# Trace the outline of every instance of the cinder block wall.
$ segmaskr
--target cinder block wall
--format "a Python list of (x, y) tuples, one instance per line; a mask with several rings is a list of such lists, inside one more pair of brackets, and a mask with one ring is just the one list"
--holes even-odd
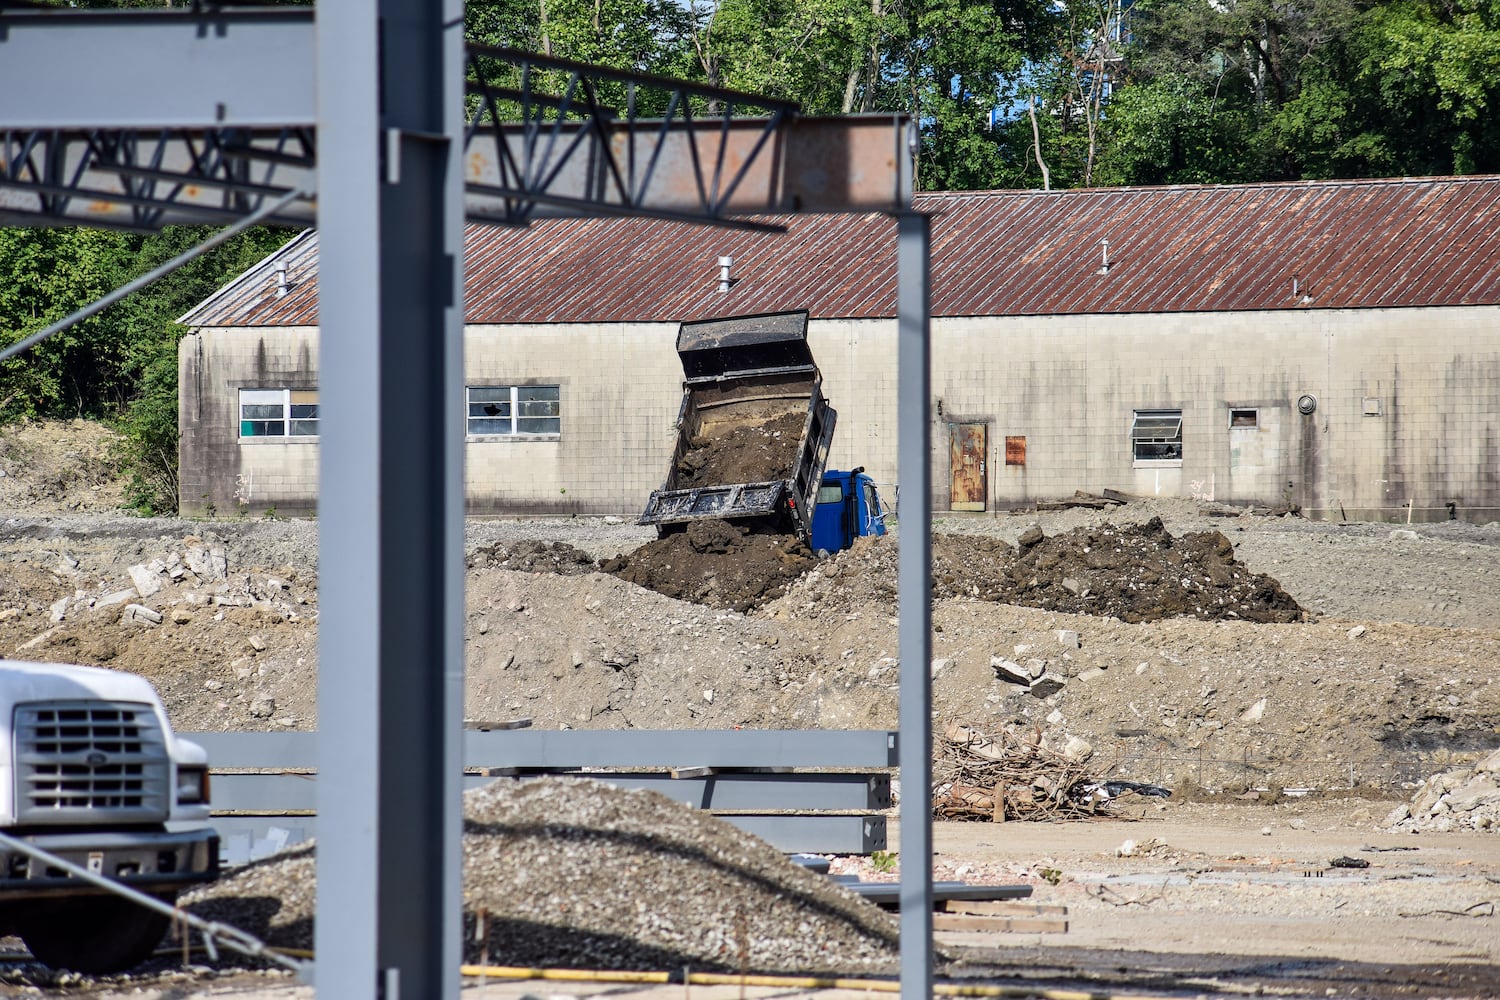
[(466, 492), (470, 514), (570, 513), (638, 515), (651, 491), (661, 486), (672, 450), (683, 376), (676, 352), (677, 324), (595, 324), (585, 325), (474, 326), (465, 331), (466, 379), (468, 385), (559, 384), (561, 431), (556, 440), (470, 438), (466, 448)]
[(228, 517), (243, 514), (260, 516), (273, 507), (279, 515), (294, 516), (315, 512), (318, 486), (318, 449), (316, 438), (239, 440), (238, 390), (242, 388), (317, 389), (318, 347), (316, 327), (294, 328), (204, 328), (187, 335), (179, 344), (179, 479), (181, 512), (187, 515)]
[[(1500, 341), (1492, 331), (1495, 309), (1475, 308), (940, 319), (932, 321), (932, 420), (934, 509), (948, 510), (950, 497), (949, 427), (969, 423), (984, 425), (987, 510), (1105, 489), (1266, 505), (1295, 502), (1314, 516), (1406, 520), (1442, 519), (1451, 500), (1459, 517), (1481, 521), (1500, 519)], [(467, 446), (469, 511), (478, 514), (533, 513), (636, 514), (666, 473), (680, 400), (681, 371), (675, 352), (676, 323), (472, 327), (466, 334), (468, 384), (542, 383), (561, 386), (561, 432), (554, 440), (471, 439)], [(237, 440), (238, 387), (316, 387), (316, 331), (298, 330), (202, 330), (182, 341), (182, 509), (201, 514), (209, 501), (222, 513), (238, 510), (237, 488), (256, 513), (270, 505), (289, 515), (311, 509), (315, 500), (316, 444)], [(896, 337), (894, 320), (814, 320), (808, 336), (839, 418), (829, 464), (836, 467), (864, 466), (880, 483), (896, 482)], [(1180, 468), (1135, 468), (1129, 434), (1134, 410), (1181, 409), (1184, 453)], [(1230, 429), (1231, 409), (1255, 409), (1256, 428)], [(1024, 464), (1006, 465), (1006, 437), (1024, 438)], [(1318, 399), (1312, 415), (1299, 414), (1296, 401), (1305, 393)]]

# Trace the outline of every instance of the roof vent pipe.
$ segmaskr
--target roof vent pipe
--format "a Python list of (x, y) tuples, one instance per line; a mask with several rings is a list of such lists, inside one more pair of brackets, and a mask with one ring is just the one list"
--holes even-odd
[(733, 258), (729, 256), (718, 256), (719, 275), (718, 292), (727, 293), (734, 282), (731, 273)]
[(287, 275), (288, 267), (286, 261), (282, 260), (276, 262), (275, 266), (276, 286), (276, 298), (283, 298), (287, 296), (288, 292), (288, 282)]
[(1110, 272), (1111, 264), (1109, 253), (1110, 241), (1106, 238), (1100, 241), (1101, 251), (1102, 249), (1101, 265), (1097, 272), (1100, 275), (1106, 275)]

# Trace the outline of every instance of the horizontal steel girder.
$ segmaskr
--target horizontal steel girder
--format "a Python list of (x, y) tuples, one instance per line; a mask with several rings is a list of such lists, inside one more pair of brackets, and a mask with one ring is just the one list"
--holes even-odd
[[(530, 768), (814, 767), (833, 768), (882, 768), (896, 765), (896, 733), (883, 730), (546, 730), (525, 729), (506, 731), (467, 731), (464, 735), (464, 767), (469, 768), (507, 767)], [(214, 769), (315, 769), (317, 760), (315, 732), (208, 732), (178, 734), (204, 746)]]
[[(884, 816), (856, 815), (738, 815), (722, 816), (724, 821), (760, 838), (783, 853), (836, 854), (868, 854), (888, 847), (887, 823)], [(254, 815), (215, 816), (212, 822), (221, 839), (221, 854), (226, 864), (239, 865), (268, 856), (283, 848), (291, 848), (317, 836), (317, 817), (309, 815), (276, 816)]]
[[(569, 780), (594, 780), (622, 789), (652, 789), (682, 804), (713, 811), (815, 810), (845, 812), (882, 810), (890, 807), (890, 776), (855, 773), (727, 773), (698, 777), (675, 778), (668, 772), (569, 772), (557, 776)], [(215, 771), (212, 780), (214, 810), (224, 813), (296, 814), (316, 811), (316, 775), (300, 773), (252, 773)], [(464, 789), (473, 789), (497, 780), (524, 780), (470, 774), (464, 777)]]
[[(313, 225), (316, 146), (312, 13), (304, 7), (249, 11), (0, 11), (0, 223), (154, 229), (173, 223), (224, 222), (295, 189), (310, 194), (274, 219), (286, 225)], [(792, 103), (473, 44), (467, 52), (466, 213), (473, 220), (515, 224), (548, 215), (623, 214), (730, 223), (746, 215), (836, 211), (896, 210), (910, 205), (907, 130), (899, 117), (800, 118)], [(402, 138), (393, 132), (379, 151), (387, 178), (399, 176)]]

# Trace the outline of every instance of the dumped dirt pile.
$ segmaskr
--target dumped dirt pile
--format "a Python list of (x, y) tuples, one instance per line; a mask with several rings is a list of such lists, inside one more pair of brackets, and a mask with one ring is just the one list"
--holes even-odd
[(684, 489), (696, 486), (773, 481), (789, 478), (792, 474), (803, 429), (807, 418), (804, 410), (775, 416), (760, 423), (721, 427), (692, 441), (690, 449), (679, 462), (676, 471), (676, 488)]
[(756, 533), (744, 527), (718, 519), (690, 522), (685, 531), (674, 533), (602, 564), (600, 568), (632, 583), (678, 599), (742, 612), (757, 608), (782, 595), (789, 585), (817, 563), (809, 549), (793, 535)]
[(934, 577), (938, 596), (973, 596), (984, 600), (1076, 614), (1106, 615), (1128, 622), (1147, 622), (1185, 616), (1208, 620), (1240, 618), (1258, 622), (1297, 621), (1302, 610), (1271, 576), (1252, 573), (1236, 561), (1234, 545), (1218, 531), (1189, 533), (1174, 538), (1157, 516), (1142, 524), (1078, 529), (1049, 538), (1038, 525), (1021, 534), (1019, 552), (1006, 546), (988, 546), (984, 556), (977, 554), (973, 542), (961, 536), (940, 535), (934, 545)]
[[(584, 781), (502, 779), (465, 795), (464, 879), (465, 961), (518, 966), (672, 970), (867, 974), (893, 971), (897, 957), (894, 918), (727, 823), (650, 791), (625, 791)], [(249, 866), (216, 885), (186, 897), (184, 907), (204, 918), (234, 924), (280, 947), (312, 947), (314, 886), (313, 850), (303, 849)], [(475, 933), (478, 915), (484, 914), (485, 934)]]
[[(1141, 525), (1083, 527), (1049, 538), (1038, 526), (1021, 535), (1019, 550), (999, 539), (962, 535), (936, 535), (933, 546), (933, 589), (935, 599), (969, 598), (1074, 614), (1106, 615), (1131, 623), (1186, 616), (1207, 620), (1240, 619), (1257, 622), (1299, 621), (1302, 610), (1271, 576), (1251, 572), (1236, 560), (1233, 544), (1220, 532), (1197, 532), (1174, 537), (1155, 516)], [(742, 611), (762, 607), (789, 590), (846, 610), (869, 600), (892, 600), (896, 595), (897, 547), (874, 539), (861, 539), (852, 549), (818, 563), (793, 536), (758, 535), (724, 521), (693, 522), (685, 533), (666, 537), (602, 565), (603, 570), (671, 597)], [(816, 580), (800, 581), (815, 565), (819, 570)], [(508, 556), (514, 564), (525, 559), (519, 553)]]

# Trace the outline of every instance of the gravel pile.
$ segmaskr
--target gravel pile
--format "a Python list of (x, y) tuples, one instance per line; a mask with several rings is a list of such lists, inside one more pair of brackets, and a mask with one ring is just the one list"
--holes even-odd
[[(628, 969), (870, 974), (894, 971), (897, 957), (896, 919), (727, 823), (648, 791), (627, 791), (583, 781), (540, 779), (522, 782), (504, 779), (465, 795), (464, 877), (466, 961), (508, 965)], [(312, 849), (304, 848), (253, 865), (185, 898), (185, 908), (205, 918), (234, 924), (278, 946), (309, 948), (313, 941), (314, 863)], [(475, 935), (475, 921), (483, 912), (487, 934)]]
[(1386, 827), (1393, 832), (1449, 831), (1460, 830), (1500, 831), (1500, 750), (1496, 750), (1472, 765), (1449, 769), (1430, 778), (1419, 787), (1410, 804), (1399, 805), (1386, 819)]

